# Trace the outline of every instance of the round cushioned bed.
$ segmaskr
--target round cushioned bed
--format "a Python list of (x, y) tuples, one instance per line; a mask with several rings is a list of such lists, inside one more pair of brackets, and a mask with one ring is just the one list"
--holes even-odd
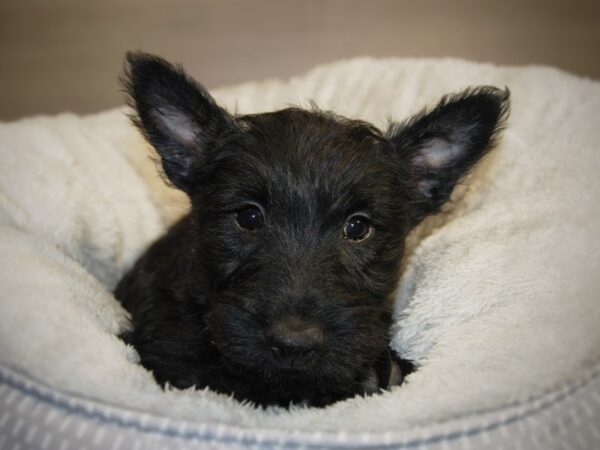
[(120, 109), (84, 117), (67, 114), (53, 117), (35, 117), (0, 126), (0, 448), (209, 448), (389, 447), (428, 448), (598, 448), (600, 444), (600, 176), (600, 84), (548, 68), (502, 68), (453, 60), (358, 59), (324, 66), (290, 80), (245, 84), (212, 92), (220, 103), (239, 113), (266, 111), (314, 100), (320, 107), (385, 126), (388, 118), (401, 119), (435, 103), (444, 94), (477, 84), (508, 86), (512, 93), (511, 115), (501, 143), (454, 193), (451, 206), (413, 232), (398, 294), (392, 345), (405, 357), (416, 361), (420, 367), (402, 386), (382, 395), (347, 400), (326, 408), (258, 409), (209, 391), (162, 390), (138, 363), (135, 351), (115, 337), (127, 324), (127, 315), (110, 293), (140, 252), (186, 209), (185, 198), (162, 183), (149, 149)]

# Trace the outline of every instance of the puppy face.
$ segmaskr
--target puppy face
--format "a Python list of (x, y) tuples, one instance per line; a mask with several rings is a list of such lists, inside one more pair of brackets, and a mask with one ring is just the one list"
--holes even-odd
[(391, 149), (386, 140), (366, 124), (341, 120), (326, 114), (290, 109), (274, 113), (241, 117), (235, 122), (239, 130), (217, 145), (210, 159), (219, 161), (204, 174), (200, 188), (191, 195), (197, 232), (198, 263), (211, 286), (208, 322), (216, 344), (229, 358), (238, 363), (271, 370), (302, 371), (320, 377), (336, 377), (349, 384), (386, 348), (390, 308), (390, 296), (396, 285), (403, 238), (408, 227), (406, 206), (408, 198), (399, 180), (403, 179), (387, 156)]
[(231, 363), (256, 371), (321, 380), (335, 379), (337, 385), (349, 388), (365, 376), (377, 358), (388, 346), (392, 293), (397, 285), (405, 235), (426, 216), (439, 210), (457, 182), (489, 148), (506, 112), (508, 93), (492, 88), (473, 89), (442, 100), (437, 107), (383, 133), (366, 123), (315, 110), (287, 109), (271, 113), (234, 117), (218, 106), (206, 91), (177, 68), (154, 56), (130, 53), (126, 84), (137, 114), (136, 123), (159, 154), (167, 178), (190, 196), (194, 238), (188, 249), (194, 256), (196, 271), (190, 275), (190, 287), (206, 305), (206, 321), (214, 344)]

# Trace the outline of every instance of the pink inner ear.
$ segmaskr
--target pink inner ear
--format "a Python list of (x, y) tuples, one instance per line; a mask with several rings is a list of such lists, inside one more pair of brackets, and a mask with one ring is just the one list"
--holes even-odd
[(451, 142), (447, 140), (439, 138), (433, 138), (421, 147), (412, 161), (415, 166), (427, 169), (440, 169), (452, 164), (462, 155), (464, 149), (460, 144)]
[(194, 143), (196, 139), (196, 128), (193, 124), (188, 115), (175, 108), (167, 107), (161, 107), (152, 111), (152, 114), (157, 124), (162, 131), (178, 142), (185, 146), (188, 146)]
[(437, 188), (438, 183), (436, 180), (432, 179), (425, 179), (418, 182), (417, 185), (418, 190), (423, 196), (427, 198), (432, 198), (434, 195), (433, 190), (436, 186)]

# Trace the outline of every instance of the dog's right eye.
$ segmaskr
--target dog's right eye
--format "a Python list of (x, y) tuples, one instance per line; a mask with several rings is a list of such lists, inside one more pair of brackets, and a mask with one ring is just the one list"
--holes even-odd
[(343, 230), (343, 234), (344, 238), (353, 241), (361, 241), (365, 239), (370, 235), (371, 229), (369, 219), (360, 215), (356, 215), (349, 218), (345, 224)]
[(240, 210), (236, 214), (236, 220), (238, 224), (241, 228), (245, 230), (252, 231), (262, 227), (264, 223), (264, 219), (261, 210), (257, 206), (251, 205)]

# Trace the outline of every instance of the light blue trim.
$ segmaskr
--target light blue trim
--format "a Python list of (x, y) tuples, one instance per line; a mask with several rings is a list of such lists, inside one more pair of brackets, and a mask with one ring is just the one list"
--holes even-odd
[[(162, 427), (155, 425), (144, 425), (134, 419), (128, 420), (121, 417), (115, 417), (100, 409), (105, 408), (115, 409), (115, 414), (125, 411), (130, 414), (146, 414), (150, 417), (160, 419), (161, 417), (133, 410), (129, 410), (81, 398), (75, 395), (57, 391), (19, 372), (0, 363), (0, 382), (38, 401), (84, 419), (115, 425), (127, 429), (131, 429), (144, 433), (152, 433), (167, 437), (192, 441), (220, 443), (238, 443), (244, 445), (283, 446), (288, 448), (305, 447), (314, 448), (321, 447), (366, 449), (379, 448), (410, 448), (470, 437), (509, 425), (537, 414), (565, 400), (598, 378), (600, 374), (600, 366), (596, 366), (582, 379), (562, 389), (558, 389), (537, 399), (532, 399), (526, 403), (485, 411), (487, 413), (495, 413), (519, 406), (528, 406), (537, 401), (541, 402), (528, 410), (514, 414), (504, 419), (481, 426), (476, 426), (458, 431), (451, 431), (425, 438), (410, 439), (405, 441), (399, 440), (394, 442), (350, 445), (346, 442), (335, 442), (335, 433), (321, 433), (322, 436), (331, 440), (325, 439), (321, 442), (294, 441), (282, 435), (282, 439), (266, 438), (256, 439), (252, 437), (217, 434), (210, 430), (204, 431), (192, 430), (182, 432), (171, 427)], [(247, 434), (251, 429), (238, 428)], [(82, 403), (88, 403), (89, 409)], [(203, 424), (211, 427), (215, 424)]]

